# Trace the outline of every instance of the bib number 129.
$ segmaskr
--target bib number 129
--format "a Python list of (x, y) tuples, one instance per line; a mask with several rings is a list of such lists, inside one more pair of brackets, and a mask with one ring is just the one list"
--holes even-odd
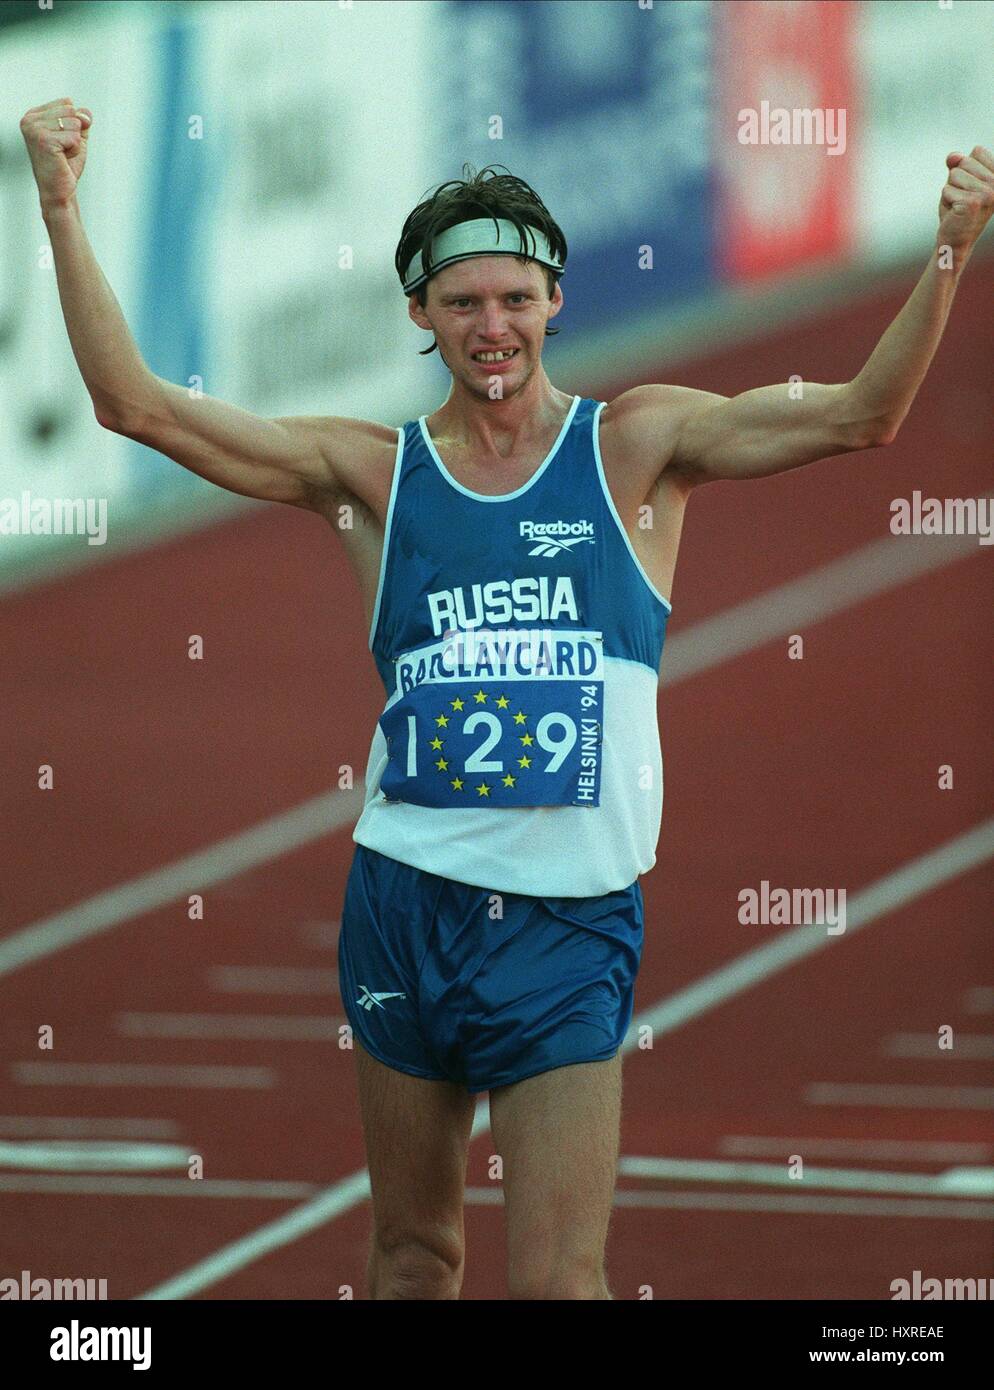
[[(577, 724), (569, 714), (552, 710), (540, 717), (528, 744), (522, 744), (523, 751), (529, 753), (534, 746), (551, 755), (546, 765), (538, 770), (552, 774), (557, 772), (576, 744), (578, 737)], [(466, 756), (464, 767), (467, 773), (504, 773), (506, 764), (502, 759), (489, 757), (500, 741), (505, 731), (499, 719), (491, 713), (477, 710), (469, 714), (463, 723), (461, 732), (468, 737), (482, 732), (482, 739), (476, 748)], [(407, 714), (407, 731), (406, 776), (418, 777), (417, 722), (415, 714)], [(586, 709), (596, 706), (596, 695), (592, 687), (582, 687), (581, 706)]]

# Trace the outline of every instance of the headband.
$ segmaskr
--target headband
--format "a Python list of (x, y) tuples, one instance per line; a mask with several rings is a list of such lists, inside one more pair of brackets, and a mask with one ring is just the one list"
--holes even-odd
[[(413, 256), (409, 262), (402, 280), (404, 295), (411, 294), (437, 272), (449, 265), (474, 256), (500, 254), (505, 255), (526, 256), (561, 274), (565, 268), (563, 261), (553, 253), (544, 234), (528, 224), (527, 230), (532, 239), (533, 249), (529, 251), (513, 222), (507, 219), (481, 218), (457, 224), (439, 233), (432, 241), (430, 267), (426, 272), (422, 265), (424, 247)], [(505, 245), (499, 245), (503, 236)], [(513, 248), (517, 238), (517, 250)]]

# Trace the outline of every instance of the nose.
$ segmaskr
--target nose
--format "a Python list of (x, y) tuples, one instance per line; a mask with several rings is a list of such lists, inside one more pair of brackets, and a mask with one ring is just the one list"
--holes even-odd
[(484, 305), (477, 329), (479, 335), (486, 339), (500, 342), (504, 340), (506, 332), (506, 325), (505, 312), (502, 306), (497, 304)]

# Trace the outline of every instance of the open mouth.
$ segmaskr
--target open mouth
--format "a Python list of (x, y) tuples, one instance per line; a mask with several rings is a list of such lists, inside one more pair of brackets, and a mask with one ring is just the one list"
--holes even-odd
[(518, 348), (495, 351), (483, 351), (472, 354), (472, 360), (480, 365), (489, 366), (501, 365), (514, 359), (519, 352)]

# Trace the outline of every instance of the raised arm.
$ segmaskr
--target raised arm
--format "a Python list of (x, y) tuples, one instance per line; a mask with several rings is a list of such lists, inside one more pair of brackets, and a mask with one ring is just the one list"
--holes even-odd
[(387, 427), (341, 417), (301, 417), (263, 418), (206, 395), (196, 395), (153, 374), (143, 360), (116, 299), (97, 262), (84, 230), (75, 191), (84, 163), (92, 115), (67, 99), (29, 110), (20, 125), (31, 159), (54, 257), (60, 300), (71, 346), (100, 425), (149, 445), (215, 484), (245, 496), (317, 509), (331, 495), (343, 489), (338, 460), (356, 452), (369, 436), (396, 438)]
[(691, 482), (765, 477), (830, 456), (891, 443), (905, 419), (941, 339), (961, 274), (976, 241), (994, 211), (994, 154), (978, 145), (969, 157), (954, 153), (947, 156), (948, 178), (940, 199), (936, 249), (916, 287), (858, 375), (844, 384), (824, 384), (797, 381), (762, 387), (731, 397), (671, 386), (637, 387), (641, 431), (666, 441), (662, 463)]

